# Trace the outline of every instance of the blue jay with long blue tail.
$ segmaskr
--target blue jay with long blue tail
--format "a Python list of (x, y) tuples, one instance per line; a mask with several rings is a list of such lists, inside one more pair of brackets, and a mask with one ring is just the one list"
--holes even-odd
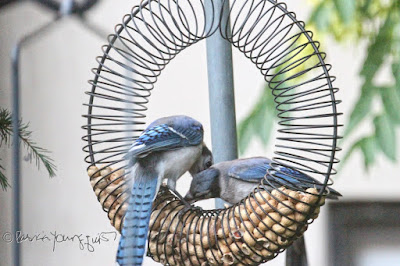
[[(272, 186), (269, 186), (267, 182), (263, 182), (267, 189), (272, 190), (274, 185), (276, 187), (284, 186), (291, 189), (306, 189), (310, 187), (315, 187), (318, 189), (323, 189), (323, 184), (311, 177), (305, 174), (291, 168), (279, 166), (274, 170), (271, 165), (272, 161), (270, 159), (262, 157), (251, 157), (253, 158), (239, 159), (218, 163), (203, 171), (194, 176), (189, 190), (184, 199), (189, 202), (197, 201), (202, 199), (215, 198), (220, 198), (232, 204), (234, 204), (246, 197), (258, 186), (266, 174), (267, 179), (271, 182)], [(326, 198), (337, 199), (341, 194), (333, 189), (329, 188), (329, 193)], [(275, 178), (267, 174), (268, 171), (274, 174)]]
[(203, 129), (202, 124), (192, 118), (185, 116), (172, 116), (159, 119), (150, 124), (133, 144), (129, 150), (126, 157), (129, 161), (128, 167), (130, 168), (131, 192), (128, 208), (125, 217), (117, 254), (117, 262), (121, 265), (142, 265), (143, 258), (146, 248), (146, 243), (151, 212), (152, 204), (163, 180), (167, 178), (167, 186), (178, 195), (177, 196), (182, 198), (175, 190), (177, 180), (187, 171), (193, 176), (198, 173), (206, 169), (212, 165), (212, 155), (210, 151), (203, 142)]

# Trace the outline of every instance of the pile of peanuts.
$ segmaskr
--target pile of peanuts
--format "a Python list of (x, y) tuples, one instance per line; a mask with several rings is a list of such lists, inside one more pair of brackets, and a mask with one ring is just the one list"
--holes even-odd
[(176, 265), (258, 265), (275, 257), (279, 252), (292, 244), (295, 239), (302, 235), (307, 228), (307, 218), (314, 219), (318, 217), (320, 206), (324, 204), (325, 198), (321, 197), (318, 203), (318, 191), (313, 188), (307, 189), (306, 193), (290, 190), (282, 187), (269, 193), (267, 191), (261, 190), (250, 196), (242, 203), (218, 212), (205, 212), (188, 211), (182, 215), (183, 205), (173, 197), (169, 200), (165, 198), (156, 203), (150, 220), (149, 253), (154, 260), (163, 264)]
[(122, 226), (123, 218), (128, 206), (127, 200), (129, 196), (128, 189), (124, 176), (125, 174), (124, 169), (114, 170), (108, 167), (99, 168), (95, 166), (90, 166), (87, 172), (90, 178), (90, 182), (98, 199), (102, 206), (105, 211), (108, 212), (108, 217), (112, 226), (114, 226), (120, 233)]
[[(183, 203), (165, 189), (161, 189), (154, 203), (150, 220), (148, 244), (148, 254), (156, 261), (166, 265), (257, 265), (272, 259), (280, 252), (289, 246), (307, 230), (308, 220), (317, 218), (321, 207), (325, 202), (325, 197), (319, 197), (317, 188), (309, 188), (305, 192), (295, 191), (282, 187), (270, 192), (260, 189), (246, 198), (241, 203), (225, 209), (214, 211), (184, 210)], [(113, 226), (120, 232), (127, 205), (126, 186), (123, 181), (123, 170), (114, 171), (108, 168), (100, 169), (92, 166), (88, 171), (95, 192), (104, 210), (108, 211), (108, 216)]]

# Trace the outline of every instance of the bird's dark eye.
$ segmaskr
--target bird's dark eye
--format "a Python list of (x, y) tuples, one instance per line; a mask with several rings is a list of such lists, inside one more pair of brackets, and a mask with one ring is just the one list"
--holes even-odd
[(206, 168), (208, 168), (212, 166), (212, 162), (211, 161), (207, 161), (206, 164)]

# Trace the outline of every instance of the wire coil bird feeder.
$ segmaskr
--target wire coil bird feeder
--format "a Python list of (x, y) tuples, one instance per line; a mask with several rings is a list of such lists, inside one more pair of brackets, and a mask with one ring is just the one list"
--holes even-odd
[[(148, 101), (157, 78), (168, 63), (184, 49), (214, 34), (219, 34), (252, 61), (264, 77), (274, 97), (278, 113), (279, 125), (273, 168), (266, 173), (282, 186), (274, 186), (265, 178), (253, 192), (239, 203), (229, 208), (206, 211), (188, 210), (183, 216), (178, 217), (183, 204), (165, 188), (161, 189), (154, 204), (149, 229), (148, 255), (162, 264), (175, 265), (187, 264), (194, 265), (256, 265), (272, 259), (282, 252), (307, 230), (308, 225), (316, 218), (329, 190), (331, 175), (336, 173), (332, 164), (339, 162), (335, 157), (337, 146), (338, 115), (335, 96), (338, 89), (333, 87), (334, 77), (329, 75), (330, 65), (324, 62), (326, 55), (319, 51), (319, 43), (313, 40), (313, 33), (306, 30), (304, 22), (298, 21), (294, 13), (287, 11), (286, 5), (272, 0), (233, 1), (228, 12), (215, 8), (214, 1), (210, 1), (213, 12), (206, 11), (205, 0), (164, 1), (148, 0), (133, 8), (115, 28), (115, 33), (108, 36), (108, 45), (103, 46), (103, 55), (97, 58), (98, 67), (93, 69), (94, 77), (89, 95), (87, 122), (83, 128), (88, 132), (83, 138), (88, 144), (83, 148), (88, 154), (85, 160), (89, 164), (88, 173), (95, 193), (114, 227), (120, 232), (128, 202), (129, 190), (127, 184), (129, 174), (123, 157), (132, 143), (144, 129)], [(285, 166), (310, 175), (324, 184), (321, 190), (314, 188), (303, 189), (297, 186), (283, 186), (278, 177), (280, 166)], [(266, 186), (273, 186), (273, 191), (268, 191)]]

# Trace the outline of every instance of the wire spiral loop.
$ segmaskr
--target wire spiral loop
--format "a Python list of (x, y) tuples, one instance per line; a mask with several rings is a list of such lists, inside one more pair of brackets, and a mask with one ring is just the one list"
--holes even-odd
[[(196, 212), (192, 210), (186, 213), (184, 222), (173, 218), (183, 206), (165, 191), (159, 197), (167, 197), (167, 205), (154, 204), (153, 222), (162, 218), (170, 223), (167, 228), (160, 225), (150, 228), (149, 254), (156, 260), (170, 265), (215, 263), (242, 264), (258, 264), (274, 257), (281, 252), (306, 230), (309, 223), (318, 216), (319, 208), (323, 204), (331, 183), (330, 176), (337, 172), (332, 166), (339, 161), (336, 157), (339, 124), (337, 106), (341, 102), (334, 97), (338, 89), (333, 86), (334, 77), (329, 74), (332, 65), (325, 63), (326, 54), (320, 51), (320, 44), (314, 40), (312, 32), (305, 29), (305, 23), (297, 20), (294, 13), (287, 10), (286, 4), (270, 0), (232, 1), (229, 11), (216, 9), (215, 0), (148, 0), (133, 8), (115, 28), (115, 33), (108, 36), (108, 45), (103, 46), (103, 55), (97, 58), (98, 67), (93, 69), (94, 79), (90, 81), (92, 87), (88, 94), (87, 124), (83, 127), (87, 133), (82, 139), (87, 143), (83, 149), (88, 154), (84, 160), (89, 164), (88, 171), (94, 190), (113, 225), (120, 231), (129, 195), (128, 180), (129, 174), (123, 157), (132, 143), (144, 129), (147, 107), (154, 85), (162, 71), (170, 61), (184, 49), (214, 34), (220, 34), (254, 63), (264, 77), (274, 97), (279, 123), (274, 162), (267, 174), (282, 186), (275, 186), (265, 178), (254, 192), (240, 203), (225, 210)], [(281, 165), (306, 173), (324, 184), (322, 190), (310, 189), (306, 190), (293, 185), (284, 187), (279, 178)], [(172, 238), (163, 245), (157, 244), (161, 236)], [(187, 222), (194, 223), (197, 227), (187, 232)], [(215, 254), (208, 254), (210, 250), (217, 250)], [(171, 236), (170, 228), (173, 224), (174, 231)], [(229, 230), (225, 232), (224, 221)], [(220, 228), (224, 234), (217, 235)], [(205, 232), (203, 228), (214, 228)], [(186, 243), (186, 247), (177, 243)]]

